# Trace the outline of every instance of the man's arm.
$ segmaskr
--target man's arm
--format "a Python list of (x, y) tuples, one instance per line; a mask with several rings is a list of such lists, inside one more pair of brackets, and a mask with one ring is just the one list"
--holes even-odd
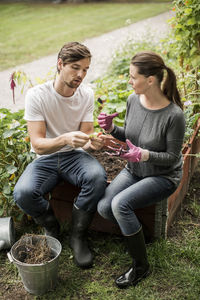
[[(66, 145), (70, 145), (74, 148), (83, 147), (89, 140), (89, 136), (87, 135), (94, 131), (93, 130), (93, 122), (88, 124), (92, 124), (92, 125), (86, 126), (87, 123), (82, 123), (80, 129), (81, 131), (76, 131), (63, 134), (55, 138), (46, 138), (46, 125), (44, 121), (28, 121), (27, 124), (28, 127), (28, 131), (32, 145), (36, 153), (41, 155), (44, 154), (50, 154), (55, 152), (59, 150)], [(84, 131), (83, 133), (82, 131), (83, 129)]]
[(94, 132), (94, 129), (93, 122), (82, 122), (80, 125), (80, 131), (81, 131), (89, 135)]

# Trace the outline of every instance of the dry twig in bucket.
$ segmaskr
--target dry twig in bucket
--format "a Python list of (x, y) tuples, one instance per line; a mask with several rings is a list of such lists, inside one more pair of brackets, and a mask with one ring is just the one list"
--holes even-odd
[(39, 237), (33, 234), (26, 234), (21, 237), (16, 248), (16, 251), (18, 255), (18, 260), (19, 260), (24, 263), (31, 264), (39, 264), (47, 262), (54, 258), (54, 256), (50, 248), (47, 243), (47, 240), (45, 236), (39, 236)]

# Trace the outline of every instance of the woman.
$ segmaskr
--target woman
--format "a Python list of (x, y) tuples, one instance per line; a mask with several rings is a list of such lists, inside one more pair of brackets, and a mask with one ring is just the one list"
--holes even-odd
[(182, 177), (182, 147), (185, 129), (185, 123), (182, 105), (176, 83), (176, 78), (174, 72), (170, 68), (166, 66), (163, 60), (160, 56), (153, 52), (145, 51), (137, 54), (132, 58), (130, 66), (130, 82), (135, 92), (129, 96), (127, 103), (127, 107), (124, 127), (115, 126), (111, 121), (117, 114), (109, 115), (102, 113), (98, 116), (99, 126), (116, 138), (127, 143), (128, 150), (112, 148), (121, 158), (127, 160), (127, 165), (111, 183), (107, 188), (104, 196), (98, 204), (98, 211), (100, 215), (107, 219), (117, 222), (127, 242), (128, 250), (133, 262), (129, 269), (115, 280), (118, 287), (123, 288), (136, 284), (150, 274), (150, 267), (148, 261), (142, 227), (134, 212), (135, 209), (146, 207), (154, 204), (171, 195), (176, 189)]

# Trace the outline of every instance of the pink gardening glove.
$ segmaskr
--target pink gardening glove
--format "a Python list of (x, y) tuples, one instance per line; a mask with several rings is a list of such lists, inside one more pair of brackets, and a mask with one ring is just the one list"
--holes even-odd
[(105, 130), (109, 130), (112, 124), (112, 119), (118, 115), (118, 113), (114, 113), (110, 115), (108, 115), (105, 113), (101, 112), (98, 117), (98, 120), (99, 126)]
[(137, 147), (130, 142), (130, 140), (126, 139), (126, 142), (129, 148), (128, 152), (127, 153), (123, 153), (123, 151), (120, 155), (120, 157), (123, 159), (125, 159), (131, 162), (139, 162), (141, 159), (142, 154), (141, 152), (141, 148), (139, 147)]

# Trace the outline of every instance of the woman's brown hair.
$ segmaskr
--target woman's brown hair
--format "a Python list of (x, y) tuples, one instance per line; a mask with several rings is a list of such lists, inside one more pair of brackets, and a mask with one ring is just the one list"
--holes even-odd
[(161, 84), (164, 78), (164, 70), (166, 70), (167, 74), (167, 75), (162, 85), (162, 90), (164, 94), (170, 101), (175, 103), (182, 109), (183, 109), (183, 105), (181, 101), (179, 93), (177, 88), (176, 77), (174, 71), (170, 68), (166, 66), (162, 58), (157, 54), (153, 52), (149, 51), (143, 51), (145, 52), (140, 52), (135, 55), (131, 60), (131, 64), (137, 67), (138, 69), (138, 73), (146, 77), (152, 76), (156, 76), (158, 80), (159, 83)]

